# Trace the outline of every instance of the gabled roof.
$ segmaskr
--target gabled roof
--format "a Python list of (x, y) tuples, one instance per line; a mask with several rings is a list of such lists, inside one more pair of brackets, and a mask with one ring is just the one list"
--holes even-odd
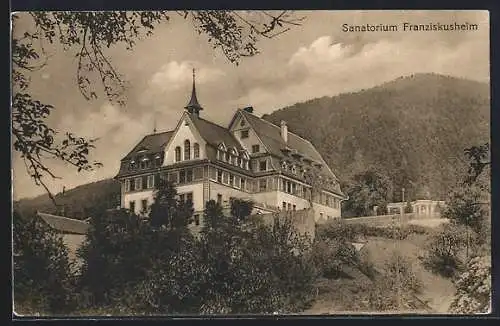
[(321, 163), (324, 168), (324, 171), (329, 171), (330, 176), (335, 176), (320, 154), (313, 145), (313, 144), (297, 135), (292, 132), (288, 131), (288, 141), (286, 144), (281, 136), (281, 128), (244, 110), (240, 110), (240, 111), (251, 125), (263, 143), (272, 154), (277, 156), (289, 159), (289, 157), (284, 154), (283, 149), (288, 148), (295, 150), (306, 158), (312, 159), (315, 162)]
[(190, 118), (203, 139), (209, 144), (216, 147), (221, 143), (224, 143), (227, 148), (235, 147), (239, 151), (244, 149), (241, 145), (227, 128), (221, 126), (192, 114), (190, 114)]
[(143, 154), (153, 154), (157, 153), (162, 152), (166, 144), (170, 139), (173, 134), (173, 130), (154, 134), (147, 135), (121, 160), (127, 160), (132, 158), (136, 156), (140, 151), (142, 155)]
[(37, 212), (37, 216), (43, 220), (48, 226), (57, 231), (64, 233), (79, 234), (83, 235), (86, 234), (90, 226), (90, 224), (86, 222), (79, 220), (69, 218), (50, 214), (45, 213)]

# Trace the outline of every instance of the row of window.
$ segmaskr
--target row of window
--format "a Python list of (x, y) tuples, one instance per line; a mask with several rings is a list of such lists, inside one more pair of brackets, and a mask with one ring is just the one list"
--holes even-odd
[(294, 204), (292, 204), (288, 202), (288, 203), (283, 201), (282, 204), (282, 210), (285, 211), (296, 211), (296, 205)]
[[(180, 194), (178, 195), (178, 199), (183, 202), (184, 201), (189, 201), (193, 202), (193, 196), (192, 192), (190, 193)], [(148, 211), (149, 207), (148, 203), (148, 199), (143, 199), (139, 202), (141, 203), (141, 208), (140, 213), (145, 215)], [(200, 217), (198, 213), (193, 216), (193, 220), (189, 222), (189, 224), (193, 223), (198, 226), (200, 223)], [(136, 201), (130, 201), (129, 204), (129, 209), (131, 212), (135, 212), (135, 209)]]
[[(175, 162), (179, 162), (183, 160), (191, 160), (191, 143), (187, 138), (184, 142), (184, 147), (183, 152), (180, 146), (175, 147)], [(198, 143), (194, 143), (193, 146), (192, 154), (193, 159), (198, 159), (200, 156), (200, 147)], [(181, 157), (182, 151), (184, 154), (182, 158)]]
[[(281, 178), (278, 190), (309, 200), (311, 199), (311, 189), (306, 186), (285, 178)], [(340, 200), (332, 195), (322, 192), (319, 194), (314, 194), (313, 201), (320, 204), (333, 208), (338, 209), (340, 208)]]
[(155, 167), (160, 167), (162, 164), (162, 158), (161, 154), (157, 154), (154, 158), (146, 157), (148, 156), (139, 157), (132, 159), (129, 163), (129, 170), (143, 169), (147, 169)]
[(220, 160), (228, 163), (232, 165), (237, 166), (243, 169), (249, 170), (249, 159), (235, 155), (235, 153), (230, 153), (230, 152), (219, 149), (217, 152), (217, 160)]
[(155, 185), (158, 181), (159, 175), (146, 175), (148, 176), (134, 177), (136, 178), (126, 179), (125, 182), (125, 192), (137, 191), (145, 189), (151, 189), (155, 187)]
[(187, 168), (166, 173), (158, 174), (153, 174), (145, 176), (136, 177), (128, 179), (125, 179), (125, 192), (138, 191), (148, 189), (153, 189), (158, 182), (160, 177), (165, 178), (169, 181), (175, 184), (184, 184), (203, 179), (203, 167), (197, 167), (195, 168)]
[(242, 176), (236, 175), (226, 171), (220, 169), (210, 168), (210, 179), (219, 183), (226, 185), (249, 192), (251, 191), (251, 182), (246, 178)]

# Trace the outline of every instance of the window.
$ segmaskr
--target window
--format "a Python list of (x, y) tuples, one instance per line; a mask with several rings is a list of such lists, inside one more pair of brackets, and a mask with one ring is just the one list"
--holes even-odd
[(147, 178), (147, 187), (148, 189), (153, 188), (154, 188), (155, 184), (155, 176), (153, 175), (149, 175)]
[(141, 190), (142, 188), (142, 179), (140, 176), (139, 178), (135, 178), (135, 189), (137, 190)]
[(217, 182), (222, 183), (222, 174), (223, 174), (221, 170), (217, 170)]
[(282, 162), (281, 167), (283, 171), (286, 171), (287, 169), (287, 163), (286, 162)]
[(229, 180), (229, 176), (227, 172), (224, 172), (223, 175), (223, 182), (224, 184), (228, 184)]
[(230, 158), (230, 154), (227, 152), (226, 151), (224, 161), (229, 162)]
[(194, 169), (194, 178), (195, 180), (199, 180), (203, 178), (203, 168), (199, 167)]
[(190, 155), (191, 153), (190, 142), (189, 140), (185, 140), (184, 143), (184, 160), (189, 160), (191, 159)]
[(267, 189), (267, 180), (265, 179), (260, 179), (259, 182), (259, 191), (262, 192), (266, 191)]
[(185, 194), (179, 194), (179, 201), (182, 203), (184, 203), (186, 199), (186, 198)]
[(240, 188), (241, 186), (241, 178), (239, 176), (235, 176), (235, 180), (234, 185), (236, 188)]
[(130, 179), (126, 179), (125, 182), (125, 192), (127, 192), (131, 191), (131, 184)]
[(267, 169), (267, 161), (260, 161), (259, 164), (259, 170), (262, 171), (266, 171)]
[(293, 194), (296, 194), (296, 184), (294, 183), (292, 183), (292, 188), (291, 191), (292, 189), (291, 193)]
[(158, 154), (155, 158), (155, 166), (157, 167), (161, 166), (161, 156), (159, 155)]
[(129, 164), (129, 168), (130, 170), (135, 169), (136, 165), (135, 167), (135, 162), (133, 159)]
[(241, 178), (241, 189), (245, 190), (246, 188), (246, 180), (245, 178)]
[(249, 137), (249, 130), (242, 130), (241, 133), (241, 138), (244, 139)]
[(282, 202), (282, 206), (284, 211), (287, 209), (287, 205), (286, 202)]
[(193, 170), (191, 169), (187, 169), (186, 172), (186, 182), (192, 182), (193, 180)]
[(292, 186), (290, 181), (286, 181), (286, 191), (287, 193), (291, 193), (292, 191)]
[(185, 183), (186, 181), (186, 172), (185, 170), (181, 170), (179, 173), (179, 183)]
[(175, 162), (180, 162), (181, 160), (181, 149), (178, 145), (175, 149)]
[(297, 171), (295, 166), (292, 166), (291, 170), (293, 174), (296, 174)]
[(323, 213), (321, 211), (320, 215), (320, 219), (323, 219)]
[(200, 147), (198, 143), (194, 143), (193, 146), (193, 157), (194, 159), (198, 159), (200, 156)]
[(179, 182), (178, 177), (178, 173), (177, 171), (175, 172), (168, 173), (168, 181), (172, 182), (173, 183), (177, 183)]
[(220, 205), (222, 205), (222, 195), (221, 194), (217, 194), (217, 203)]
[(252, 153), (258, 153), (260, 151), (260, 147), (257, 143), (257, 145), (252, 145)]
[(232, 186), (234, 186), (234, 177), (231, 173), (229, 176), (229, 184)]
[(288, 206), (288, 210), (291, 210), (291, 203), (288, 203), (287, 206)]
[(193, 203), (193, 193), (191, 192), (192, 193), (187, 193), (186, 196), (186, 201), (189, 202)]
[(249, 170), (249, 162), (250, 161), (246, 160), (244, 162), (244, 168), (247, 170)]
[(296, 205), (294, 203), (292, 210), (293, 208), (293, 211), (296, 211)]
[(135, 212), (135, 201), (130, 201), (129, 204), (129, 209), (131, 212)]
[(199, 214), (195, 214), (194, 217), (194, 221), (196, 226), (197, 224), (197, 227), (200, 223), (200, 221)]
[(246, 123), (244, 119), (242, 119), (240, 125), (241, 127), (242, 125), (242, 127), (246, 125)]
[(147, 199), (143, 199), (141, 202), (141, 211), (145, 212), (145, 210), (146, 212), (148, 207), (148, 203)]

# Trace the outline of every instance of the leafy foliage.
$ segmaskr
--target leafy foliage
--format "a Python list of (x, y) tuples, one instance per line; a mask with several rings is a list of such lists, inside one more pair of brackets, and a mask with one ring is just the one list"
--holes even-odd
[(35, 217), (23, 217), (14, 211), (13, 220), (13, 229), (14, 233), (13, 242), (14, 261), (13, 272), (14, 281), (13, 283), (15, 312), (21, 314), (47, 313), (56, 314), (62, 314), (74, 308), (73, 285), (73, 280), (71, 274), (71, 264), (68, 257), (68, 253), (61, 237)]
[(173, 184), (160, 178), (156, 186), (154, 197), (154, 201), (150, 209), (150, 217), (152, 227), (164, 227), (173, 230), (175, 229), (185, 231), (191, 220), (194, 211), (193, 208), (193, 204), (191, 200), (182, 201), (176, 198), (177, 194), (177, 190)]
[[(411, 304), (414, 299), (414, 295), (420, 291), (422, 284), (414, 272), (410, 261), (405, 257), (395, 252), (385, 264), (383, 270), (376, 280), (374, 288), (368, 292), (368, 297), (369, 307), (375, 311), (385, 311), (389, 310), (396, 311), (403, 309), (411, 309)], [(383, 296), (379, 295), (383, 292)]]
[(452, 191), (448, 199), (446, 209), (443, 211), (442, 216), (449, 219), (455, 223), (469, 227), (475, 232), (479, 233), (484, 223), (485, 213), (481, 205), (481, 191), (476, 187), (471, 186), (465, 187), (459, 186)]
[(484, 256), (482, 257), (474, 257), (468, 262), (466, 270), (459, 275), (455, 283), (457, 288), (457, 292), (453, 301), (450, 307), (450, 312), (463, 314), (486, 313), (491, 309), (491, 258)]
[(427, 247), (427, 252), (423, 262), (425, 266), (432, 271), (445, 277), (453, 277), (458, 271), (462, 270), (466, 258), (463, 254), (464, 248), (467, 242), (467, 237), (465, 227), (451, 224), (445, 226), (444, 230), (432, 236)]
[(349, 198), (345, 203), (343, 207), (345, 211), (354, 216), (367, 216), (372, 215), (373, 207), (376, 206), (383, 206), (387, 203), (389, 194), (389, 179), (383, 175), (373, 170), (370, 170), (365, 172), (357, 174), (354, 176), (352, 181), (347, 188), (346, 191)]

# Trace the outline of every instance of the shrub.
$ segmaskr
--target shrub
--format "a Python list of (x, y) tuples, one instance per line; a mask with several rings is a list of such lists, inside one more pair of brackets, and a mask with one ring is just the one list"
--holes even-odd
[(424, 266), (425, 266), (432, 271), (445, 277), (451, 277), (463, 267), (464, 257), (462, 257), (462, 253), (467, 242), (466, 235), (467, 232), (464, 227), (451, 224), (445, 226), (443, 231), (432, 236), (426, 250), (427, 252), (424, 258)]
[(313, 245), (312, 254), (312, 260), (319, 274), (326, 278), (338, 278), (344, 276), (343, 271), (343, 266), (347, 265), (354, 266), (358, 264), (359, 258), (355, 249), (350, 243), (333, 241), (334, 240), (329, 239), (315, 241)]
[(385, 263), (382, 272), (377, 277), (374, 283), (374, 287), (369, 290), (367, 294), (367, 298), (369, 309), (377, 311), (381, 311), (405, 309), (409, 309), (414, 308), (410, 305), (414, 300), (414, 295), (420, 292), (422, 284), (413, 271), (411, 263), (407, 258), (395, 252)]
[(64, 313), (72, 309), (74, 304), (73, 289), (73, 277), (71, 273), (71, 264), (68, 257), (68, 253), (61, 237), (36, 217), (24, 218), (14, 211), (13, 218), (13, 242), (14, 262), (13, 279), (15, 311), (21, 314), (59, 314)]
[(453, 313), (469, 314), (474, 313), (487, 313), (491, 307), (491, 259), (488, 257), (482, 256), (484, 257), (475, 257), (470, 260), (467, 265), (466, 271), (460, 274), (455, 282), (457, 289), (457, 291), (450, 307), (450, 312)]

